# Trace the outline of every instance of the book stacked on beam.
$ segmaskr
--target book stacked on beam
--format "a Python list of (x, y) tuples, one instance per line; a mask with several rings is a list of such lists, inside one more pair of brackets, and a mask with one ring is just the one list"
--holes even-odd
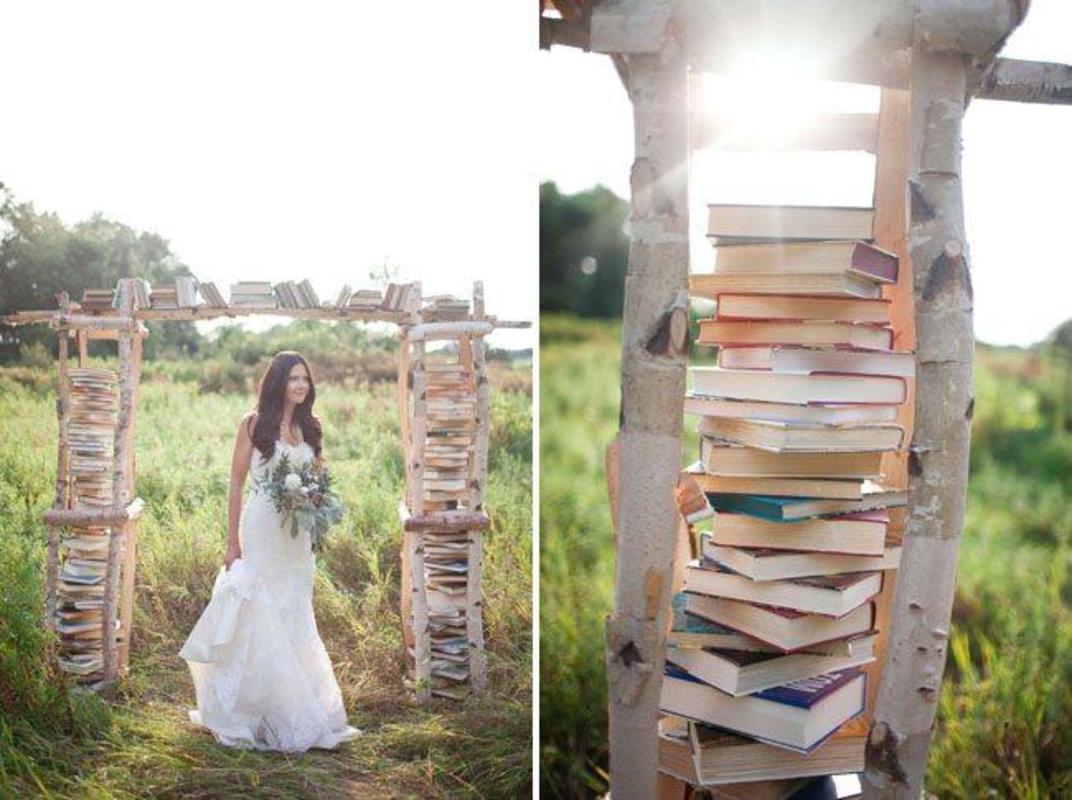
[(349, 309), (364, 312), (372, 312), (380, 309), (384, 301), (383, 292), (375, 289), (360, 289), (348, 295), (346, 305)]
[(415, 283), (401, 284), (389, 283), (383, 294), (383, 298), (380, 308), (385, 311), (401, 311), (407, 309), (417, 290)]
[(200, 294), (204, 300), (206, 305), (211, 308), (226, 308), (228, 304), (226, 300), (214, 282), (206, 282), (199, 285)]
[(442, 295), (425, 298), (422, 308), (422, 315), (425, 320), (430, 322), (447, 321), (455, 321), (467, 319), (469, 315), (469, 304), (468, 300), (449, 295)]
[(198, 283), (195, 277), (189, 276), (177, 276), (174, 284), (164, 284), (154, 285), (149, 292), (149, 301), (152, 309), (167, 309), (190, 308), (196, 307), (197, 303)]
[[(102, 618), (108, 548), (111, 529), (106, 526), (83, 524), (65, 526), (61, 540), (62, 557), (57, 586), (57, 602), (52, 624), (59, 636), (59, 668), (86, 682), (102, 678)], [(79, 368), (69, 370), (70, 398), (68, 425), (68, 482), (71, 507), (111, 507), (114, 469), (114, 439), (118, 413), (117, 375), (109, 370)]]
[[(690, 278), (691, 294), (716, 301), (714, 317), (700, 321), (699, 345), (718, 347), (716, 366), (692, 368), (686, 411), (699, 417), (700, 460), (687, 470), (715, 509), (710, 532), (702, 538), (698, 559), (686, 566), (684, 592), (677, 599), (661, 699), (662, 712), (685, 721), (686, 740), (697, 776), (712, 784), (854, 771), (862, 767), (863, 737), (849, 734), (866, 707), (868, 677), (863, 668), (875, 659), (876, 603), (886, 571), (898, 567), (905, 491), (883, 484), (883, 455), (906, 445), (897, 410), (908, 396), (907, 379), (914, 375), (914, 354), (896, 351), (888, 301), (882, 299), (883, 286), (897, 281), (897, 258), (870, 244), (871, 210), (797, 207), (711, 206), (708, 232), (717, 250), (715, 273)], [(735, 757), (732, 749), (745, 747), (767, 766), (754, 768)]]
[(274, 286), (274, 292), (280, 307), (287, 308), (319, 308), (321, 304), (309, 280), (304, 278), (301, 282), (285, 281)]
[(278, 306), (271, 282), (265, 281), (240, 281), (230, 286), (230, 305), (239, 308), (274, 308)]
[(114, 291), (109, 289), (84, 289), (83, 296), (80, 304), (82, 312), (99, 312), (106, 311), (110, 312), (113, 308)]

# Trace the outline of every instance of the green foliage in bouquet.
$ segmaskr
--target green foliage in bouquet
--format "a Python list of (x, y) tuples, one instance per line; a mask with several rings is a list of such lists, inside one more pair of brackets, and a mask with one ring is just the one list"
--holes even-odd
[(343, 505), (331, 487), (331, 475), (327, 467), (317, 467), (311, 462), (299, 465), (291, 462), (287, 454), (283, 453), (279, 461), (269, 474), (255, 479), (255, 486), (271, 498), (276, 511), (282, 515), (284, 525), (289, 524), (291, 537), (296, 539), (300, 528), (309, 530), (312, 550), (318, 552), (323, 549), (329, 527), (342, 521), (344, 513)]

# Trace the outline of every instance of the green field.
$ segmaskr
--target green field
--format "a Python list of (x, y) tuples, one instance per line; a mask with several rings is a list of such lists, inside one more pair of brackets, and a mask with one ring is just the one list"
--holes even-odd
[[(977, 359), (969, 511), (961, 547), (952, 639), (927, 779), (927, 790), (941, 798), (1072, 798), (1072, 525), (1072, 434), (1067, 433), (1067, 377), (1033, 351), (980, 348)], [(609, 512), (603, 476), (603, 451), (616, 432), (619, 398), (619, 328), (612, 324), (545, 315), (541, 321), (541, 487), (540, 510), (541, 628), (541, 791), (549, 797), (590, 797), (606, 790), (606, 698), (603, 659), (603, 620), (612, 604), (613, 558)]]
[(70, 691), (53, 665), (55, 639), (41, 626), (45, 535), (40, 516), (53, 500), (56, 462), (55, 373), (44, 364), (0, 369), (0, 701), (0, 797), (112, 798), (253, 796), (270, 798), (401, 797), (519, 797), (531, 794), (531, 385), (528, 366), (492, 365), (492, 426), (486, 506), (493, 523), (485, 538), (484, 605), (490, 688), (483, 698), (462, 704), (440, 699), (417, 707), (404, 687), (399, 602), (399, 502), (402, 471), (395, 393), (390, 367), (373, 377), (371, 367), (391, 360), (374, 347), (354, 364), (330, 364), (339, 381), (319, 384), (317, 410), (325, 426), (325, 453), (348, 511), (343, 526), (334, 529), (315, 578), (315, 612), (353, 723), (366, 734), (338, 750), (289, 755), (232, 750), (215, 745), (209, 733), (191, 728), (186, 715), (194, 700), (187, 667), (176, 653), (206, 603), (223, 557), (230, 455), (237, 422), (254, 401), (247, 387), (262, 353), (216, 360), (146, 363), (136, 428), (137, 492), (148, 504), (139, 527), (139, 557), (131, 670), (113, 703)]

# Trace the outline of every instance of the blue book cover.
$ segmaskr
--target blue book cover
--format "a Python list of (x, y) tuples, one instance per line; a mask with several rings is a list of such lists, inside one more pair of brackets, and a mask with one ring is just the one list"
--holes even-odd
[(861, 669), (847, 669), (796, 681), (791, 683), (757, 692), (753, 696), (779, 703), (807, 709), (861, 674)]
[(799, 518), (791, 513), (791, 507), (799, 502), (801, 498), (742, 494), (706, 493), (713, 508), (717, 511), (746, 514), (766, 520), (779, 522), (794, 521)]
[[(669, 711), (702, 723), (747, 736), (762, 742), (803, 754), (809, 754), (829, 740), (842, 724), (863, 712), (867, 688), (867, 675), (858, 669), (848, 669), (762, 691), (736, 699), (737, 701), (755, 698), (778, 704), (793, 706), (809, 711), (823, 698), (854, 680), (863, 677), (861, 704), (856, 711), (844, 719), (838, 721), (820, 737), (802, 747), (745, 730), (740, 730), (727, 719), (721, 719), (717, 723), (710, 719), (685, 713), (681, 710)], [(670, 678), (699, 685), (721, 697), (723, 692), (667, 662), (663, 674)]]

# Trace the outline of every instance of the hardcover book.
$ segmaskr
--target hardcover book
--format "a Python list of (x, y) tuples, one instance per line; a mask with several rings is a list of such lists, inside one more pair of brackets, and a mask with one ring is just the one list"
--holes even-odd
[(828, 374), (809, 374), (762, 372), (751, 370), (728, 370), (717, 367), (693, 367), (688, 371), (692, 377), (694, 393), (732, 399), (807, 405), (815, 403), (835, 404), (839, 403), (860, 404), (873, 403), (897, 405), (906, 399), (906, 385), (904, 379), (895, 377)]
[(737, 697), (780, 686), (787, 683), (866, 664), (874, 660), (873, 650), (877, 635), (862, 635), (854, 654), (837, 656), (796, 653), (789, 654), (740, 651), (727, 649), (667, 648), (666, 660), (693, 676), (733, 696)]
[(747, 547), (878, 556), (883, 555), (889, 517), (884, 511), (875, 510), (856, 514), (791, 521), (773, 521), (748, 515), (716, 511), (710, 537), (713, 544)]
[(871, 631), (874, 621), (874, 603), (867, 603), (838, 618), (757, 604), (748, 602), (688, 593), (686, 605), (687, 612), (727, 626), (772, 645), (785, 652), (813, 649), (816, 645), (865, 633)]
[(708, 537), (704, 537), (702, 552), (704, 557), (755, 581), (768, 581), (822, 575), (832, 575), (863, 571), (896, 569), (899, 565), (901, 544), (887, 541), (882, 556), (860, 556), (813, 552), (742, 548), (714, 544)]
[(817, 576), (789, 579), (758, 581), (722, 568), (715, 564), (694, 561), (686, 567), (685, 592), (746, 601), (811, 613), (840, 617), (866, 602), (880, 591), (882, 584), (882, 573), (877, 571)]
[(850, 669), (789, 684), (742, 697), (732, 697), (671, 666), (664, 675), (659, 705), (664, 712), (723, 727), (799, 753), (809, 753), (816, 749), (844, 723), (862, 713), (866, 699), (866, 675), (858, 670)]
[(755, 240), (770, 242), (792, 240), (868, 240), (872, 238), (873, 209), (860, 207), (800, 206), (784, 205), (710, 204), (707, 235), (716, 238), (721, 242), (725, 239), (736, 242)]
[(796, 275), (818, 273), (846, 272), (886, 283), (896, 283), (898, 275), (898, 256), (864, 241), (818, 241), (814, 242), (745, 244), (717, 248), (716, 272), (726, 274), (785, 273)]

